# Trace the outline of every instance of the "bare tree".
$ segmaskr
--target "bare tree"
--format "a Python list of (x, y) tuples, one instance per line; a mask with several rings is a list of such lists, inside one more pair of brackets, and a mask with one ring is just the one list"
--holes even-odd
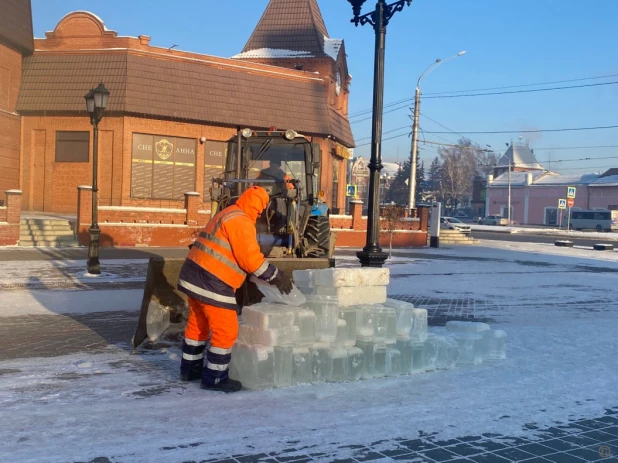
[(382, 225), (381, 233), (389, 236), (389, 260), (392, 256), (392, 243), (394, 232), (399, 229), (404, 213), (404, 208), (396, 205), (389, 205), (382, 208), (381, 219), (381, 227)]
[(471, 196), (473, 179), (477, 172), (478, 167), (477, 158), (480, 148), (467, 139), (461, 139), (457, 146), (443, 147), (438, 150), (441, 160), (441, 189), (446, 208), (452, 211), (456, 210), (459, 205), (468, 201)]

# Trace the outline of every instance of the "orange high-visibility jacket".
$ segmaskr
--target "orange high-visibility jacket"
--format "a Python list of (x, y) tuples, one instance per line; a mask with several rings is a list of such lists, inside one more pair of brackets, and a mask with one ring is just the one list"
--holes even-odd
[(279, 271), (266, 260), (259, 247), (256, 236), (255, 222), (268, 203), (270, 197), (262, 187), (252, 187), (245, 191), (234, 205), (222, 210), (210, 220), (193, 245), (179, 276), (178, 289), (194, 299), (213, 305), (236, 310), (235, 292), (243, 283), (249, 273), (265, 281), (273, 283), (280, 277)]

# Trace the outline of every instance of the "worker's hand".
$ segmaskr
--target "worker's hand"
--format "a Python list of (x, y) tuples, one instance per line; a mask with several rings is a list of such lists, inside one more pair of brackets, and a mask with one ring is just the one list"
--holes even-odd
[(279, 290), (281, 294), (286, 294), (286, 295), (290, 294), (293, 288), (293, 284), (291, 279), (284, 274), (280, 269), (278, 274), (273, 283)]

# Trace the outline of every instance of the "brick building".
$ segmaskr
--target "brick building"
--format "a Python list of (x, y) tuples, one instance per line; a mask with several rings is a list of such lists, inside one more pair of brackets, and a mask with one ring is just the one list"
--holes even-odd
[(13, 17), (2, 16), (0, 24), (0, 54), (10, 66), (9, 72), (0, 65), (0, 84), (10, 80), (9, 91), (0, 95), (0, 196), (8, 189), (19, 188), (23, 191), (22, 210), (75, 213), (78, 200), (77, 186), (92, 183), (92, 131), (83, 96), (101, 81), (111, 92), (105, 116), (99, 126), (99, 196), (101, 206), (174, 208), (183, 200), (186, 191), (195, 191), (206, 200), (212, 177), (223, 170), (227, 142), (240, 128), (294, 130), (314, 139), (321, 149), (320, 187), (335, 210), (345, 207), (346, 158), (354, 142), (347, 116), (350, 79), (343, 41), (329, 38), (316, 0), (272, 0), (241, 53), (231, 59), (151, 46), (149, 36), (124, 37), (107, 28), (101, 18), (89, 12), (69, 12), (44, 39), (33, 39), (29, 0), (7, 0)]

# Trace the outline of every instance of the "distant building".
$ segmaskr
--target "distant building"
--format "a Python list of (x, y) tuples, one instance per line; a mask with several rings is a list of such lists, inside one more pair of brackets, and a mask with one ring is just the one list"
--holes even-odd
[(512, 172), (523, 172), (544, 171), (543, 167), (536, 158), (533, 151), (529, 147), (527, 143), (511, 143), (510, 145), (504, 154), (500, 159), (494, 169), (494, 177), (497, 177), (503, 173), (508, 171), (510, 165)]

